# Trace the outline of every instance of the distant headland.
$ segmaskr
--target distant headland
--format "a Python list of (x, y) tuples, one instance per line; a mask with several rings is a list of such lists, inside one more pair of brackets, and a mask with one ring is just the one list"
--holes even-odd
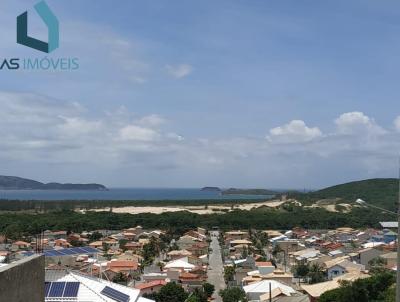
[(94, 183), (88, 184), (75, 184), (67, 183), (65, 184), (53, 182), (49, 183), (43, 183), (38, 181), (12, 176), (0, 176), (0, 190), (85, 190), (100, 191), (104, 191), (109, 190), (103, 185)]
[(209, 187), (204, 187), (200, 190), (203, 191), (216, 192), (220, 192), (223, 195), (274, 195), (279, 194), (276, 192), (271, 190), (265, 189), (244, 189), (236, 188), (222, 189), (218, 187), (207, 186)]

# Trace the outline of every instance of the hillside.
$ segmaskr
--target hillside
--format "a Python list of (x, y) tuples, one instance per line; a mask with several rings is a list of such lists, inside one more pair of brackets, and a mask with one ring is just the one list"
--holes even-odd
[(354, 203), (356, 199), (360, 198), (372, 204), (393, 210), (396, 209), (396, 205), (398, 196), (399, 184), (398, 180), (393, 178), (381, 178), (377, 179), (371, 179), (351, 182), (329, 187), (314, 192), (304, 193), (306, 194), (295, 193), (289, 194), (304, 204), (312, 204), (319, 200), (330, 199), (337, 199), (337, 203), (345, 202), (346, 203)]
[(107, 188), (100, 184), (69, 184), (53, 183), (55, 182), (45, 184), (34, 180), (28, 179), (12, 176), (0, 176), (0, 189), (3, 190), (107, 190)]

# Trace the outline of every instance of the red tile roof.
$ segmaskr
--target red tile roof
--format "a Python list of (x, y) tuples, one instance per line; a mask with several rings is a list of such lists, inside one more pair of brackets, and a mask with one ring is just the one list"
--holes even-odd
[(151, 288), (157, 286), (163, 286), (167, 284), (168, 283), (164, 280), (153, 280), (155, 281), (151, 281), (136, 285), (135, 288), (141, 290)]
[(271, 262), (255, 262), (256, 266), (264, 267), (265, 266), (273, 266)]
[(110, 269), (125, 269), (123, 268), (137, 270), (138, 268), (138, 263), (134, 261), (126, 260), (118, 260), (116, 261), (112, 261), (108, 262), (107, 267)]

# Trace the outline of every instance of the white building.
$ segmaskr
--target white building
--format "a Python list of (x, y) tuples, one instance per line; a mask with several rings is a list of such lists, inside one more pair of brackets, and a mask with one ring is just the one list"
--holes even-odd
[(271, 288), (271, 294), (274, 298), (280, 296), (290, 296), (297, 293), (293, 288), (274, 280), (263, 280), (263, 281), (252, 283), (248, 285), (243, 287), (244, 292), (245, 291), (246, 295), (249, 300), (254, 300), (258, 301), (261, 300), (261, 296), (266, 295), (264, 294), (269, 294)]
[(65, 301), (84, 302), (151, 302), (155, 301), (147, 299), (139, 297), (140, 292), (139, 290), (100, 279), (75, 272), (69, 272), (63, 269), (51, 269), (46, 270), (45, 281), (45, 302)]

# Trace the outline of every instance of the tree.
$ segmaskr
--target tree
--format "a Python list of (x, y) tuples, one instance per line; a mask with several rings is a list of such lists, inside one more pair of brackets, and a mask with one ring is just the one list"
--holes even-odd
[(241, 288), (237, 287), (234, 287), (226, 289), (220, 291), (219, 293), (222, 298), (222, 301), (225, 302), (247, 302), (246, 294), (245, 293)]
[(373, 274), (377, 274), (382, 273), (385, 271), (386, 271), (387, 260), (381, 257), (376, 257), (368, 262), (368, 263), (370, 267), (370, 273)]
[(207, 295), (207, 297), (211, 297), (213, 294), (215, 290), (215, 286), (211, 284), (206, 282), (206, 283), (203, 284), (203, 289), (204, 291)]
[(317, 263), (316, 263), (312, 265), (311, 266), (307, 275), (309, 278), (309, 283), (312, 284), (321, 282), (325, 281), (325, 273), (322, 267), (322, 266)]
[(72, 240), (70, 240), (70, 244), (74, 247), (79, 247), (84, 246), (84, 243), (81, 241), (74, 239)]
[(188, 295), (180, 285), (178, 285), (174, 282), (170, 282), (161, 288), (157, 296), (156, 302), (184, 302), (188, 297)]
[(126, 284), (128, 280), (128, 277), (122, 272), (118, 272), (114, 277), (112, 280), (113, 282), (118, 283)]
[(373, 301), (388, 301), (386, 302), (394, 301), (394, 294), (393, 285), (395, 281), (395, 275), (391, 272), (384, 272), (371, 276), (373, 277), (362, 279), (358, 279), (353, 282), (342, 282), (341, 287), (334, 290), (328, 291), (321, 295), (319, 302), (350, 302)]
[(144, 259), (145, 264), (151, 264), (154, 260), (154, 258), (158, 255), (160, 250), (159, 247), (157, 238), (151, 237), (149, 243), (148, 243), (143, 246), (142, 255)]
[(119, 242), (119, 248), (123, 250), (125, 253), (126, 249), (125, 246), (128, 242), (128, 240), (124, 239), (120, 239)]
[(275, 257), (280, 253), (284, 251), (279, 247), (281, 246), (277, 245), (276, 245), (273, 250), (272, 253), (272, 255)]
[(94, 231), (96, 232), (94, 232), (90, 234), (88, 240), (89, 238), (89, 242), (92, 242), (100, 240), (103, 236), (100, 232)]
[(196, 288), (192, 294), (189, 298), (191, 300), (188, 301), (196, 302), (207, 302), (208, 298), (206, 293), (205, 293), (203, 289)]
[(301, 278), (302, 278), (306, 277), (310, 270), (310, 268), (307, 264), (301, 263), (295, 266), (294, 265), (293, 271), (295, 276)]
[(235, 267), (233, 266), (226, 266), (224, 269), (224, 278), (226, 283), (230, 282), (228, 281), (232, 281), (234, 280), (235, 272)]
[(184, 302), (202, 302), (200, 298), (197, 296), (193, 294)]

